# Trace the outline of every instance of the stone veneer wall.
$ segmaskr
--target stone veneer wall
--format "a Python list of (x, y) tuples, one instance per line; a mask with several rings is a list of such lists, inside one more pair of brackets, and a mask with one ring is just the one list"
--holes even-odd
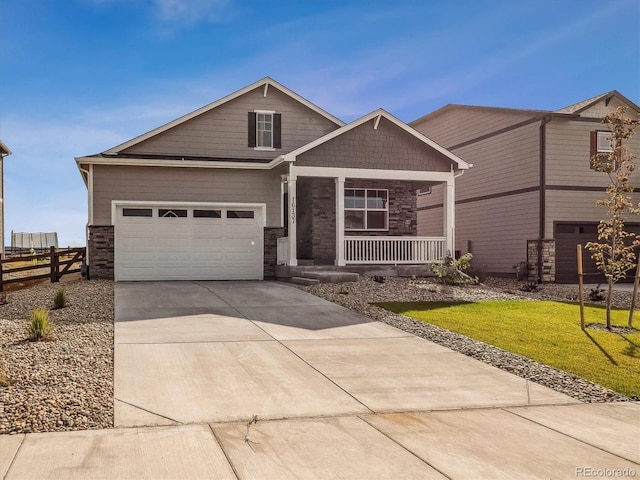
[(336, 204), (336, 200), (335, 191), (336, 187), (334, 178), (314, 178), (312, 185), (311, 203), (312, 227), (312, 257), (315, 264), (335, 264), (336, 242), (336, 220), (335, 216)]
[(541, 278), (542, 282), (555, 282), (555, 239), (538, 239), (536, 240), (527, 240), (527, 247), (528, 280), (534, 282), (538, 282), (538, 250), (541, 241), (542, 255), (542, 273)]
[(89, 230), (88, 248), (89, 256), (89, 276), (96, 279), (100, 278), (114, 280), (114, 227), (110, 225), (102, 226), (90, 225)]
[(264, 227), (264, 277), (274, 277), (276, 272), (277, 256), (277, 239), (285, 236), (285, 229), (281, 227)]

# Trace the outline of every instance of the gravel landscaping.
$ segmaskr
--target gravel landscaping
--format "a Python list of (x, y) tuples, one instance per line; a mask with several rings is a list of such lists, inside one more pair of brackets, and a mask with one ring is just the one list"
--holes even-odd
[[(53, 284), (46, 282), (27, 289), (7, 293), (7, 304), (0, 305), (0, 381), (6, 376), (5, 385), (0, 385), (0, 433), (14, 433), (111, 428), (113, 424), (113, 282), (97, 280), (88, 281), (78, 278), (68, 281), (66, 276), (61, 283)], [(32, 311), (38, 307), (46, 307), (54, 326), (50, 341), (28, 342), (25, 328)], [(54, 293), (62, 288), (67, 296), (68, 307), (52, 311)]]
[[(402, 315), (371, 305), (376, 302), (444, 301), (449, 300), (476, 301), (481, 300), (511, 300), (515, 299), (575, 301), (578, 297), (577, 286), (549, 284), (540, 286), (539, 292), (523, 292), (519, 290), (521, 283), (507, 279), (489, 279), (484, 285), (446, 286), (427, 280), (412, 280), (404, 278), (386, 277), (384, 283), (379, 283), (370, 278), (363, 278), (356, 282), (339, 284), (320, 284), (301, 288), (310, 293), (406, 331), (537, 383), (548, 387), (584, 402), (598, 402), (629, 401), (629, 398), (576, 376), (547, 366), (518, 355), (436, 326), (424, 323)], [(629, 308), (632, 292), (615, 291), (613, 302), (617, 307)]]

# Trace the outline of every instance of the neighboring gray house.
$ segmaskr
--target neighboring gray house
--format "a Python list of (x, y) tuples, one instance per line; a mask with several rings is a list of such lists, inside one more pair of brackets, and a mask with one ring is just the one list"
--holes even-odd
[(0, 142), (0, 211), (0, 239), (2, 240), (2, 244), (0, 248), (0, 256), (4, 258), (5, 249), (4, 222), (5, 215), (4, 196), (4, 158), (12, 153), (6, 145), (1, 141)]
[[(622, 105), (628, 106), (628, 115), (638, 115), (640, 107), (616, 91), (612, 91), (556, 111), (456, 105), (448, 105), (410, 123), (412, 127), (472, 164), (474, 168), (456, 181), (456, 249), (462, 253), (472, 252), (474, 267), (491, 274), (514, 275), (513, 265), (528, 261), (530, 279), (566, 283), (577, 281), (576, 246), (597, 239), (597, 224), (606, 210), (595, 205), (596, 200), (605, 197), (605, 188), (609, 181), (608, 176), (591, 168), (590, 157), (597, 149), (610, 149), (605, 126), (600, 123), (601, 117)], [(440, 231), (443, 205), (441, 187), (436, 185), (418, 197), (418, 235), (427, 235)], [(597, 272), (589, 254), (584, 254), (585, 271), (590, 274)], [(630, 145), (633, 153), (640, 154), (640, 136), (635, 136)], [(631, 181), (640, 187), (640, 176), (636, 174)], [(586, 281), (596, 281), (597, 277), (589, 275)]]
[[(398, 264), (424, 264), (441, 258), (454, 245), (454, 179), (470, 165), (382, 109), (347, 124), (271, 79), (266, 78), (176, 120), (97, 155), (75, 158), (89, 195), (88, 242), (90, 276), (120, 280), (177, 279), (258, 279), (274, 275), (278, 263), (283, 276), (304, 266), (331, 264), (341, 268), (357, 265)], [(443, 185), (445, 207), (440, 230), (429, 237), (417, 237), (416, 190), (432, 184)]]

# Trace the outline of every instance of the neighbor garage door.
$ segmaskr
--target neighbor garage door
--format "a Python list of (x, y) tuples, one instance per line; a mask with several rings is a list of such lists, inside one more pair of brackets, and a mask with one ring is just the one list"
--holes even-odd
[[(559, 223), (554, 224), (554, 232), (556, 255), (556, 283), (578, 283), (576, 246), (580, 243), (583, 247), (589, 242), (598, 242), (597, 223)], [(606, 283), (605, 278), (597, 268), (588, 250), (583, 249), (583, 267), (585, 283)], [(640, 224), (627, 224), (626, 229), (631, 232), (640, 233)], [(634, 271), (629, 271), (627, 281), (633, 281)]]
[(115, 276), (117, 281), (140, 280), (208, 280), (263, 279), (263, 210), (261, 206), (225, 205), (206, 205), (188, 206), (175, 204), (161, 205), (129, 204), (119, 204), (114, 208), (115, 222)]

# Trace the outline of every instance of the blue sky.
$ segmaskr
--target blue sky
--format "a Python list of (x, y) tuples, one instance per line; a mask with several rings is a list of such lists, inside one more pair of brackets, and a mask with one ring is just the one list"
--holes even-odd
[(73, 157), (101, 152), (263, 78), (268, 75), (346, 122), (382, 107), (407, 123), (448, 103), (457, 103), (538, 109), (557, 109), (614, 89), (640, 105), (640, 0), (364, 0), (360, 1), (300, 0), (0, 0), (0, 138), (14, 153), (5, 159), (5, 243), (10, 244), (10, 231), (58, 231), (61, 245), (84, 245), (87, 216), (87, 194)]

